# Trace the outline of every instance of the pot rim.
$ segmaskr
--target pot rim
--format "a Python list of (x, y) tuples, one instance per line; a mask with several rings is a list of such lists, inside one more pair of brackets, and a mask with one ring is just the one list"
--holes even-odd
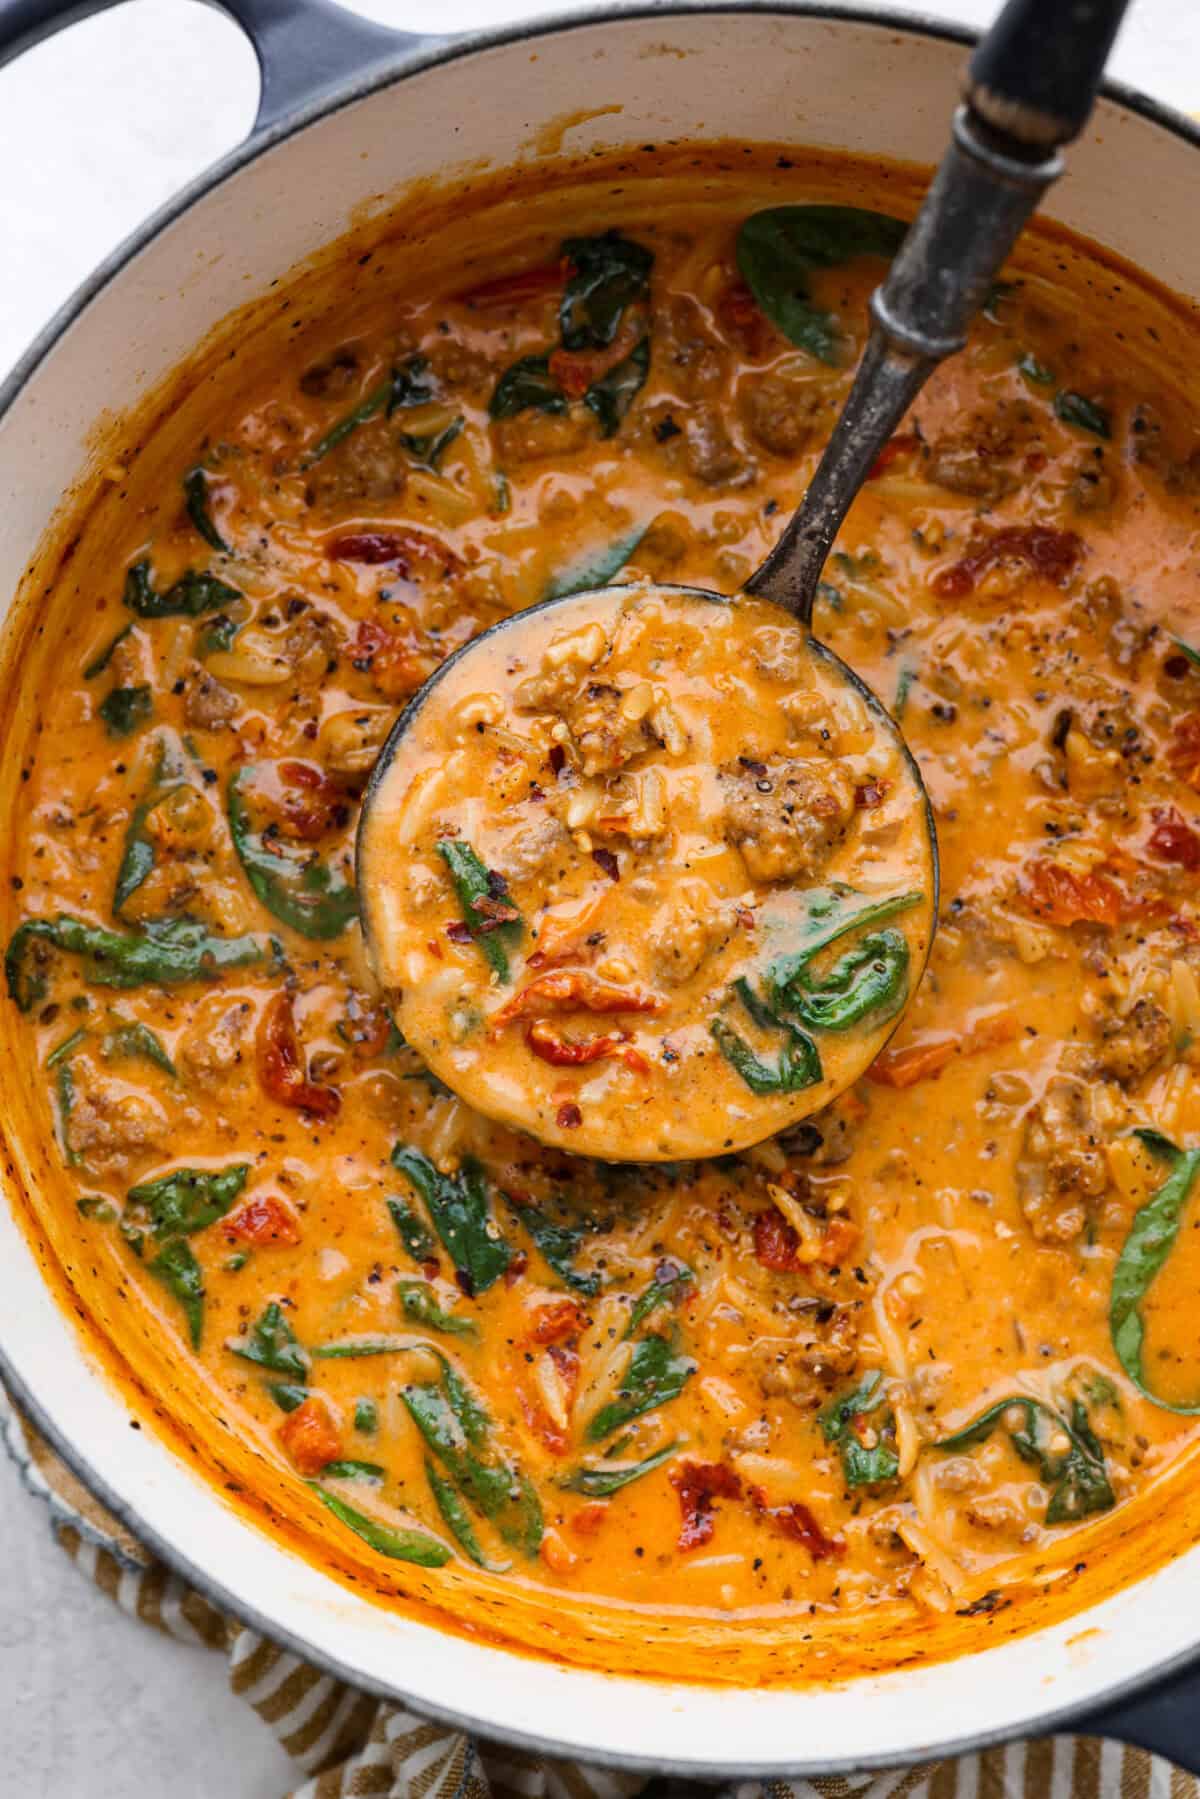
[[(763, 14), (865, 26), (971, 47), (980, 34), (969, 26), (908, 10), (802, 0), (601, 0), (585, 8), (397, 46), (396, 54), (329, 88), (245, 139), (158, 207), (105, 258), (54, 313), (0, 384), (0, 424), (59, 339), (100, 293), (170, 224), (269, 150), (317, 121), (413, 75), (485, 51), (587, 27), (666, 17)], [(585, 1749), (550, 1735), (490, 1726), (486, 1738), (524, 1751), (608, 1769), (714, 1782), (874, 1772), (961, 1756), (1016, 1740), (1052, 1735), (1169, 1681), (1200, 1662), (1200, 1639), (1191, 1647), (1079, 1700), (1034, 1713), (1019, 1724), (913, 1744), (898, 1763), (894, 1754), (870, 1752), (852, 1757), (794, 1759), (769, 1764), (734, 1760), (699, 1762), (672, 1757), (650, 1759), (608, 1747)], [(212, 1604), (319, 1670), (361, 1692), (410, 1707), (415, 1713), (479, 1738), (479, 1719), (450, 1705), (411, 1699), (400, 1686), (362, 1674), (230, 1592), (220, 1579), (142, 1520), (135, 1505), (122, 1499), (57, 1425), (11, 1362), (0, 1338), (0, 1379), (20, 1408), (72, 1472), (127, 1530)], [(1200, 123), (1122, 81), (1105, 79), (1098, 96), (1200, 150)], [(518, 1653), (497, 1644), (494, 1654)], [(614, 1686), (630, 1677), (611, 1675)]]

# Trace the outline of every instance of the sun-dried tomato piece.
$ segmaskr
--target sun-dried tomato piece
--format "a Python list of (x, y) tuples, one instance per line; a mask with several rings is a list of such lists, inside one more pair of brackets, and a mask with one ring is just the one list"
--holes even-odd
[(350, 808), (346, 789), (317, 765), (296, 760), (284, 760), (276, 765), (278, 783), (274, 792), (258, 787), (258, 791), (286, 835), (307, 842), (315, 841), (333, 829), (343, 827), (349, 820)]
[(360, 622), (350, 648), (353, 665), (359, 672), (368, 674), (379, 693), (387, 698), (398, 699), (406, 697), (417, 690), (434, 670), (438, 660), (415, 630), (406, 628), (394, 629), (368, 620)]
[(685, 1461), (670, 1471), (667, 1477), (678, 1493), (682, 1518), (677, 1547), (686, 1551), (711, 1541), (714, 1528), (713, 1505), (716, 1498), (739, 1498), (743, 1488), (739, 1476), (724, 1464), (707, 1464)]
[(575, 1300), (563, 1299), (537, 1308), (532, 1315), (531, 1329), (528, 1334), (530, 1341), (543, 1346), (563, 1341), (577, 1335), (587, 1326), (587, 1316)]
[(341, 1096), (335, 1088), (314, 1083), (308, 1079), (306, 1062), (297, 1036), (291, 998), (285, 991), (279, 991), (265, 1006), (259, 1022), (256, 1039), (256, 1057), (259, 1080), (265, 1092), (279, 1103), (305, 1111), (319, 1118), (332, 1118), (340, 1110)]
[(552, 263), (540, 265), (481, 283), (454, 296), (458, 302), (474, 309), (494, 309), (516, 307), (560, 290), (564, 284), (569, 266), (563, 258)]
[(341, 1430), (326, 1401), (321, 1396), (312, 1395), (288, 1415), (279, 1429), (278, 1435), (289, 1458), (300, 1473), (308, 1477), (317, 1476), (327, 1464), (340, 1458), (342, 1451)]
[(1166, 752), (1166, 762), (1171, 772), (1176, 778), (1195, 790), (1200, 791), (1200, 712), (1194, 711), (1187, 714), (1176, 722)]
[(580, 1507), (569, 1519), (569, 1525), (572, 1531), (581, 1536), (594, 1536), (603, 1525), (608, 1515), (610, 1508), (608, 1502), (594, 1501)]
[(492, 1016), (489, 1033), (496, 1035), (515, 1019), (522, 1017), (540, 1017), (561, 1011), (587, 1011), (601, 1014), (620, 1013), (658, 1013), (665, 1004), (661, 996), (608, 983), (586, 970), (572, 969), (541, 974), (528, 984)]
[(1075, 533), (1042, 526), (1012, 526), (1003, 527), (973, 539), (963, 557), (937, 574), (932, 581), (933, 591), (941, 598), (961, 598), (972, 592), (981, 577), (1000, 561), (1007, 559), (1023, 561), (1035, 575), (1058, 586), (1065, 583), (1083, 554), (1083, 543)]
[(612, 344), (599, 349), (576, 351), (557, 349), (550, 354), (548, 365), (550, 375), (568, 398), (580, 399), (592, 384), (603, 377), (627, 358), (643, 334), (645, 319), (634, 309), (626, 317)]
[(925, 1079), (936, 1077), (959, 1056), (974, 1054), (1013, 1040), (1020, 1032), (1020, 1022), (1010, 1013), (999, 1013), (980, 1021), (966, 1034), (942, 1033), (898, 1047), (885, 1049), (867, 1071), (868, 1078), (879, 1085), (900, 1089), (905, 1089)]
[(415, 527), (405, 527), (398, 530), (344, 533), (327, 540), (324, 549), (329, 561), (393, 567), (401, 578), (411, 578), (414, 568), (419, 568), (428, 576), (447, 576), (463, 572), (464, 564), (462, 558), (434, 534)]
[(224, 1234), (231, 1239), (250, 1243), (257, 1247), (276, 1245), (291, 1246), (301, 1242), (300, 1224), (290, 1206), (278, 1196), (267, 1194), (250, 1198), (233, 1214), (224, 1221), (222, 1227)]
[(546, 1020), (532, 1022), (526, 1029), (525, 1041), (532, 1053), (553, 1066), (562, 1067), (582, 1066), (606, 1059), (618, 1060), (637, 1074), (650, 1073), (650, 1064), (645, 1055), (630, 1042), (626, 1032), (618, 1032), (582, 1039), (568, 1038)]
[(758, 305), (749, 286), (736, 278), (723, 289), (716, 303), (717, 321), (724, 335), (750, 360), (757, 360), (765, 356), (781, 341), (779, 333)]
[(915, 432), (895, 434), (879, 453), (868, 474), (868, 479), (876, 479), (882, 476), (894, 462), (920, 449), (921, 439)]
[(1200, 867), (1200, 835), (1174, 806), (1154, 808), (1152, 814), (1154, 825), (1147, 841), (1147, 850), (1158, 859), (1193, 871)]
[[(567, 1451), (569, 1437), (565, 1420), (573, 1405), (579, 1380), (580, 1360), (577, 1351), (570, 1345), (556, 1342), (549, 1345), (542, 1360), (534, 1363), (530, 1378), (533, 1390), (522, 1383), (517, 1395), (528, 1427), (552, 1454), (561, 1455)], [(553, 1382), (557, 1389), (555, 1400), (551, 1401), (547, 1388)]]
[(1083, 922), (1114, 926), (1121, 921), (1124, 899), (1119, 888), (1098, 870), (1080, 873), (1062, 864), (1039, 859), (1025, 866), (1019, 885), (1019, 893), (1027, 908), (1034, 916), (1048, 923), (1066, 927)]
[(788, 1223), (775, 1208), (771, 1207), (757, 1215), (754, 1222), (754, 1254), (759, 1263), (767, 1268), (778, 1271), (796, 1271), (801, 1265), (797, 1253), (799, 1246), (799, 1237), (793, 1226)]
[(761, 1489), (755, 1489), (752, 1494), (755, 1509), (766, 1518), (785, 1536), (806, 1548), (815, 1562), (840, 1556), (845, 1553), (846, 1543), (841, 1537), (827, 1537), (808, 1506), (801, 1501), (773, 1507), (769, 1505)]
[(891, 787), (891, 782), (885, 779), (875, 779), (854, 787), (854, 803), (857, 808), (863, 810), (873, 810), (882, 805)]

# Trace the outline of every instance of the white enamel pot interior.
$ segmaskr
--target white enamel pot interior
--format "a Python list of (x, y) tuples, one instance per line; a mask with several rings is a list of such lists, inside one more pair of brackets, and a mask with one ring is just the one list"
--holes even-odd
[[(347, 229), (354, 210), (373, 197), (468, 160), (503, 168), (525, 158), (538, 127), (565, 115), (583, 115), (567, 136), (570, 153), (671, 138), (787, 140), (933, 164), (941, 153), (963, 61), (963, 41), (938, 26), (777, 6), (635, 10), (552, 21), (447, 45), (396, 39), (372, 26), (338, 30), (320, 0), (228, 0), (257, 38), (272, 125), (155, 221), (66, 309), (8, 386), (0, 419), (0, 594), (13, 594), (48, 521), (86, 462), (89, 433), (105, 412), (125, 409), (162, 378), (230, 311)], [(486, 1735), (591, 1760), (704, 1776), (826, 1772), (898, 1764), (1005, 1737), (1044, 1731), (1187, 1662), (1200, 1632), (1200, 1548), (1081, 1617), (967, 1659), (828, 1688), (762, 1692), (663, 1685), (569, 1670), (445, 1635), (367, 1602), (293, 1556), (233, 1511), (149, 1430), (131, 1431), (129, 1412), (49, 1293), (35, 1254), (7, 1207), (0, 1205), (0, 1372), (86, 1483), (139, 1535), (216, 1601), (345, 1679)], [(1048, 210), (1186, 295), (1200, 295), (1200, 235), (1179, 227), (1192, 216), (1200, 159), (1187, 127), (1139, 101), (1113, 94), (1103, 102)], [(288, 111), (316, 66), (323, 72), (373, 65), (325, 100)], [(23, 0), (25, 42), (50, 27), (54, 4)], [(1178, 1703), (1195, 1719), (1200, 1707), (1192, 1688)], [(589, 108), (619, 102), (620, 110), (588, 118)]]

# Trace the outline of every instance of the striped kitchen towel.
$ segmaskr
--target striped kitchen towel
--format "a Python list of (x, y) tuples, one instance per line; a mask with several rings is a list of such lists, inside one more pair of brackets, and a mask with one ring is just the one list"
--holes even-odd
[[(315, 1669), (222, 1612), (160, 1564), (92, 1497), (0, 1390), (0, 1432), (32, 1492), (47, 1504), (57, 1540), (79, 1569), (124, 1610), (146, 1626), (227, 1657), (231, 1690), (255, 1710), (296, 1763), (299, 1780), (286, 1799), (631, 1799), (652, 1784), (656, 1799), (677, 1799), (698, 1789), (693, 1782), (655, 1780), (547, 1758), (480, 1741), (411, 1713), (398, 1703), (374, 1699)], [(1091, 1738), (1066, 1736), (1019, 1743), (954, 1760), (883, 1774), (795, 1781), (743, 1782), (725, 1789), (716, 1799), (1200, 1799), (1200, 1781), (1141, 1750)]]

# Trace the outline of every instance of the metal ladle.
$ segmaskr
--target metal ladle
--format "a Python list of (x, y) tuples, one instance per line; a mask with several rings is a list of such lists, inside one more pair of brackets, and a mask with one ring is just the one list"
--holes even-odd
[[(954, 113), (951, 140), (922, 206), (884, 280), (870, 300), (871, 332), (851, 390), (808, 489), (776, 546), (744, 588), (746, 595), (772, 602), (792, 616), (828, 669), (868, 706), (873, 727), (901, 751), (914, 775), (913, 804), (924, 808), (936, 917), (937, 849), (932, 813), (919, 772), (894, 721), (878, 698), (834, 652), (810, 638), (813, 606), (824, 564), (847, 512), (878, 457), (936, 365), (965, 346), (968, 327), (1031, 213), (1065, 166), (1059, 148), (1082, 132), (1093, 106), (1104, 65), (1129, 0), (1010, 0), (974, 53), (967, 70), (964, 101)], [(497, 623), (449, 658), (407, 705), (385, 744), (366, 791), (358, 832), (357, 863), (360, 905), (368, 953), (374, 956), (371, 922), (372, 882), (387, 876), (372, 869), (364, 845), (370, 842), (372, 811), (387, 777), (401, 763), (414, 725), (430, 695), (448, 672), (502, 633), (518, 630), (531, 613), (567, 607), (578, 622), (608, 589), (560, 596)], [(656, 1160), (665, 1154), (630, 1125), (631, 1136), (598, 1152), (617, 1159)], [(885, 1039), (865, 1036), (862, 1066), (849, 1062), (840, 1071), (842, 1089), (860, 1076)], [(723, 596), (656, 585), (655, 592), (678, 592), (728, 605)], [(811, 1110), (833, 1098), (828, 1082), (812, 1089)], [(689, 1149), (691, 1154), (718, 1153), (730, 1146), (727, 1138)], [(464, 1082), (461, 1096), (485, 1111), (493, 1109)], [(570, 1139), (543, 1128), (545, 1139), (572, 1148)], [(788, 1122), (806, 1115), (802, 1095)], [(453, 1070), (438, 1066), (441, 1077), (458, 1086)]]

